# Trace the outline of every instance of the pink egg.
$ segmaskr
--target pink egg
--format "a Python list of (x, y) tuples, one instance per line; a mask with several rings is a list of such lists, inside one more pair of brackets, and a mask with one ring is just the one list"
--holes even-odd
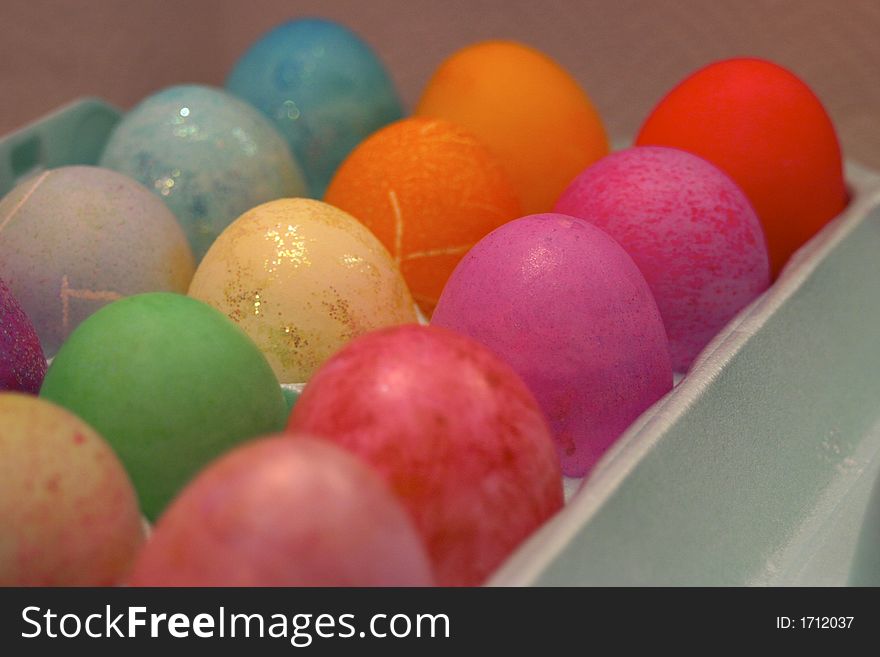
[(46, 372), (47, 364), (40, 343), (33, 325), (5, 283), (0, 279), (0, 391), (16, 391), (37, 394), (39, 390)]
[(742, 190), (722, 171), (701, 158), (681, 150), (648, 146), (632, 148), (609, 155), (580, 174), (561, 196), (553, 210), (590, 221), (615, 239), (635, 261), (651, 288), (664, 321), (669, 341), (673, 368), (684, 373), (701, 350), (733, 316), (767, 288), (770, 278), (769, 257), (760, 221)]
[(428, 586), (432, 584), (427, 556), (410, 519), (381, 479), (351, 455), (327, 442), (300, 436), (276, 436), (253, 441), (216, 460), (192, 482), (160, 518), (154, 532), (138, 558), (129, 581), (133, 586)]
[(427, 547), (439, 585), (480, 585), (517, 545), (561, 507), (563, 501), (559, 466), (548, 427), (532, 394), (509, 367), (481, 345), (461, 335), (439, 328), (408, 325), (373, 332), (354, 340), (321, 367), (308, 384), (294, 408), (287, 428), (328, 438), (358, 455), (380, 472), (409, 511)]
[(643, 276), (626, 252), (612, 238), (585, 221), (559, 214), (550, 213), (526, 216), (496, 229), (472, 248), (455, 270), (445, 288), (432, 319), (433, 325), (449, 327), (482, 342), (509, 363), (531, 389), (549, 420), (565, 475), (584, 476), (619, 435), (646, 409), (672, 388), (672, 377), (666, 336), (657, 306)]

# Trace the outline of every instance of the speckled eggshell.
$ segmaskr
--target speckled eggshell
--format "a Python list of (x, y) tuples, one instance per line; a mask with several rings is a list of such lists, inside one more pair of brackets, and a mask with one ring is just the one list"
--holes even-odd
[(46, 372), (47, 363), (34, 327), (4, 282), (0, 279), (0, 391), (17, 391), (37, 394)]
[(260, 203), (278, 198), (305, 194), (305, 184), (299, 167), (282, 137), (262, 114), (243, 101), (220, 89), (195, 85), (182, 85), (165, 89), (147, 98), (125, 115), (110, 137), (100, 160), (100, 165), (122, 172), (141, 182), (162, 199), (178, 218), (186, 233), (198, 261), (219, 233), (244, 211)]
[(430, 586), (433, 582), (426, 552), (405, 510), (377, 474), (344, 450), (328, 442), (298, 435), (258, 439), (233, 450), (208, 466), (185, 489), (162, 516), (134, 568), (129, 583), (136, 586)]
[(287, 403), (268, 363), (254, 344), (233, 322), (212, 307), (181, 294), (152, 293), (134, 296), (109, 304), (81, 324), (59, 351), (48, 370), (40, 394), (77, 414), (96, 428), (115, 450), (132, 478), (145, 515), (152, 520), (197, 471), (222, 452), (247, 439), (282, 429), (287, 413)]
[(382, 244), (354, 217), (326, 203), (308, 199), (282, 199), (261, 205), (245, 213), (223, 232), (198, 267), (188, 294), (215, 307), (233, 319), (258, 345), (283, 383), (305, 382), (322, 362), (349, 340), (374, 328), (416, 321), (414, 302), (395, 264)]
[(92, 428), (68, 411), (34, 396), (0, 392), (0, 586), (97, 586), (118, 584), (124, 578), (144, 540), (143, 524), (131, 482), (113, 451)]
[(409, 325), (378, 330), (349, 343), (321, 368), (305, 388), (290, 417), (287, 429), (329, 439), (356, 454), (381, 474), (412, 516), (430, 555), (437, 582), (441, 585), (479, 585), (533, 531), (562, 507), (561, 477), (549, 429), (533, 396), (511, 368), (477, 342), (447, 330), (427, 326)]
[(524, 217), (497, 229), (476, 245), (460, 263), (444, 290), (431, 323), (453, 329), (482, 342), (512, 366), (533, 392), (552, 427), (564, 475), (584, 476), (608, 448), (638, 416), (673, 387), (667, 338), (657, 306), (646, 281), (633, 261), (613, 239), (586, 221), (560, 214), (551, 213)]
[(652, 290), (668, 333), (673, 369), (684, 373), (704, 346), (738, 312), (768, 287), (770, 275), (769, 256), (760, 222), (742, 190), (721, 170), (699, 157), (677, 149), (658, 147), (637, 147), (611, 154), (579, 175), (557, 201), (554, 211), (585, 219), (613, 237), (636, 262)]
[(237, 61), (226, 83), (227, 90), (250, 102), (267, 116), (285, 137), (304, 171), (311, 195), (320, 199), (339, 164), (357, 144), (374, 131), (402, 116), (403, 110), (389, 74), (373, 50), (351, 30), (333, 21), (315, 18), (303, 18), (282, 23), (260, 38)]
[(186, 292), (194, 270), (193, 256), (183, 232), (173, 214), (140, 184), (117, 172), (95, 167), (71, 166), (46, 171), (19, 184), (0, 201), (0, 276), (7, 284), (34, 325), (46, 355), (51, 357), (74, 328), (87, 317), (108, 302), (130, 295), (151, 291)]

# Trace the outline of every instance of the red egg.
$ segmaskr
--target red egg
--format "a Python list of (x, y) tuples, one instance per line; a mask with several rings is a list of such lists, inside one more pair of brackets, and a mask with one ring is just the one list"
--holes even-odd
[(428, 549), (437, 581), (442, 585), (480, 585), (516, 546), (563, 505), (560, 470), (549, 429), (535, 399), (514, 371), (486, 348), (466, 337), (441, 328), (407, 325), (374, 332), (353, 341), (318, 370), (299, 399), (290, 418), (289, 429), (328, 438), (358, 455), (380, 472), (409, 511)]
[(849, 201), (842, 170), (842, 157), (835, 129), (821, 102), (806, 84), (785, 68), (764, 60), (743, 58), (716, 62), (694, 73), (669, 92), (648, 117), (636, 140), (637, 145), (662, 145), (680, 148), (701, 156), (725, 171), (744, 190), (762, 222), (767, 239), (773, 274), (778, 274), (788, 258), (829, 220), (842, 211)]
[(213, 463), (186, 488), (163, 515), (133, 569), (129, 584), (136, 586), (428, 586), (433, 583), (425, 550), (404, 510), (379, 477), (346, 452), (327, 442), (300, 436), (263, 438), (238, 448)]

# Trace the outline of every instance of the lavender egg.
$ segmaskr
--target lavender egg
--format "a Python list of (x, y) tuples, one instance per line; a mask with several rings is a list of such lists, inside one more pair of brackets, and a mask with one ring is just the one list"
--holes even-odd
[(41, 385), (47, 369), (47, 363), (33, 325), (5, 283), (0, 279), (0, 391), (16, 391), (37, 394)]
[(579, 174), (558, 200), (554, 210), (584, 219), (612, 236), (636, 262), (654, 294), (668, 333), (673, 368), (683, 373), (709, 341), (732, 317), (768, 287), (770, 278), (769, 257), (761, 223), (743, 191), (726, 174), (708, 162), (685, 151), (662, 147), (637, 147), (611, 154)]
[(645, 280), (633, 261), (613, 239), (586, 221), (560, 214), (551, 213), (526, 216), (496, 229), (471, 249), (454, 271), (442, 293), (431, 323), (456, 330), (480, 341), (506, 360), (528, 385), (549, 421), (565, 476), (584, 476), (621, 434), (640, 414), (672, 388), (672, 375), (666, 335), (657, 305)]

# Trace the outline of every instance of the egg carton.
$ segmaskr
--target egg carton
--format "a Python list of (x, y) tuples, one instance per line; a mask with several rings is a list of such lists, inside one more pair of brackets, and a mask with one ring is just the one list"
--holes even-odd
[[(492, 585), (814, 585), (875, 584), (880, 560), (880, 482), (871, 498), (880, 465), (880, 175), (849, 163), (845, 172), (853, 196), (847, 209), (795, 255), (772, 287), (735, 317), (704, 350), (686, 377), (677, 376), (674, 389), (639, 418), (584, 480), (564, 479), (567, 505), (517, 550), (488, 582)], [(73, 164), (94, 164), (121, 112), (99, 99), (81, 99), (0, 140), (0, 196), (22, 179), (43, 169)], [(291, 405), (303, 384), (282, 385)]]

